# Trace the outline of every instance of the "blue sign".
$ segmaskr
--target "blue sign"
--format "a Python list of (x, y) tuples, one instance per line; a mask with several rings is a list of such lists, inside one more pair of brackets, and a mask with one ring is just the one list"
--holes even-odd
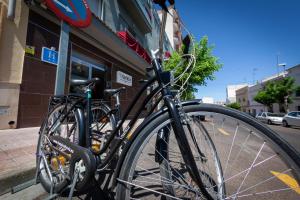
[(58, 52), (54, 50), (44, 47), (42, 49), (41, 59), (44, 63), (45, 62), (52, 64), (57, 65), (58, 61)]
[(87, 27), (91, 22), (92, 15), (88, 5), (87, 0), (46, 0), (46, 5), (61, 19), (74, 26), (84, 28), (82, 27)]

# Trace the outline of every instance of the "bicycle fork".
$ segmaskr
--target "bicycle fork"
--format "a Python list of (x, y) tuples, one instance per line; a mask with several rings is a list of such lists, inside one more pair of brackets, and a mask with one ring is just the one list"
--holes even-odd
[(197, 185), (200, 189), (201, 193), (209, 200), (214, 200), (205, 188), (201, 179), (198, 168), (194, 159), (191, 149), (189, 145), (188, 140), (181, 122), (181, 120), (178, 109), (177, 109), (175, 104), (173, 100), (167, 96), (164, 99), (166, 105), (168, 109), (169, 114), (172, 120), (172, 125), (177, 142), (184, 161), (187, 167), (187, 169), (192, 179)]

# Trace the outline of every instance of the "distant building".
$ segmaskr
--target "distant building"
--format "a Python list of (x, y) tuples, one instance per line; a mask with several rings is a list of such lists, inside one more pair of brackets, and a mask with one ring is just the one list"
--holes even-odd
[[(300, 86), (300, 64), (298, 65), (297, 65), (288, 69), (287, 70), (287, 75), (295, 79), (295, 84), (298, 86)], [(289, 110), (292, 111), (300, 111), (300, 91), (299, 91), (292, 95), (292, 97), (293, 103), (289, 104)]]
[(202, 100), (203, 103), (214, 104), (214, 99), (211, 97), (203, 97)]
[(236, 91), (236, 102), (238, 102), (241, 106), (241, 111), (250, 113), (249, 105), (248, 94), (248, 89), (249, 87), (247, 86), (245, 86), (237, 90)]
[(219, 105), (225, 106), (224, 105), (227, 103), (224, 101), (220, 100), (218, 101), (214, 101), (214, 104)]
[(246, 84), (240, 84), (238, 85), (228, 85), (226, 89), (226, 104), (228, 104), (236, 102), (236, 90), (237, 90), (246, 86), (248, 85)]
[(259, 113), (262, 112), (267, 112), (268, 110), (268, 108), (262, 104), (259, 103), (254, 100), (254, 98), (257, 94), (259, 90), (263, 87), (262, 84), (255, 84), (257, 85), (250, 86), (248, 89), (248, 96), (249, 104), (248, 109), (249, 109), (251, 114), (254, 116)]
[[(173, 49), (176, 50), (180, 49), (180, 48), (182, 44), (182, 36), (180, 18), (178, 13), (174, 8), (170, 7), (169, 6), (169, 11), (171, 14), (170, 16), (168, 13), (166, 23), (166, 37), (169, 38), (164, 40), (166, 41), (170, 41), (170, 43)], [(160, 18), (161, 21), (162, 19), (162, 12), (158, 10), (158, 14)]]
[[(268, 107), (255, 101), (254, 98), (257, 94), (269, 81), (273, 81), (282, 79), (284, 77), (284, 73), (280, 73), (266, 78), (259, 82), (255, 85), (250, 86), (248, 90), (248, 96), (249, 104), (248, 108), (249, 108), (251, 114), (254, 116), (259, 113), (262, 112), (266, 112), (268, 111)], [(273, 107), (273, 112), (279, 112), (279, 108), (278, 104), (274, 104)]]
[[(236, 90), (236, 101), (240, 103), (241, 105), (241, 110), (250, 114), (254, 116), (259, 113), (262, 112), (267, 112), (268, 110), (267, 106), (266, 106), (255, 101), (254, 99), (258, 92), (270, 81), (274, 81), (282, 79), (286, 76), (291, 77), (295, 79), (295, 84), (299, 86), (300, 84), (300, 65), (298, 65), (291, 68), (287, 69), (287, 71), (282, 73), (271, 76), (264, 79), (258, 83), (254, 85), (242, 87), (242, 88)], [(292, 97), (293, 103), (289, 104), (289, 110), (292, 111), (300, 111), (300, 94), (299, 92), (292, 95)], [(273, 104), (273, 112), (280, 112), (280, 110), (279, 106), (277, 103)]]

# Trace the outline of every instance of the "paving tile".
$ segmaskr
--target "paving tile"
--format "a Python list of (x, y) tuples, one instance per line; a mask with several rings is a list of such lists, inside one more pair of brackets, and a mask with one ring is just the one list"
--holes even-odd
[(2, 160), (0, 163), (0, 172), (1, 174), (4, 170), (5, 171), (13, 169), (17, 167), (17, 163), (11, 159), (5, 159), (7, 160)]
[(4, 159), (5, 160), (9, 159), (9, 156), (4, 152), (0, 152), (0, 161), (1, 163)]

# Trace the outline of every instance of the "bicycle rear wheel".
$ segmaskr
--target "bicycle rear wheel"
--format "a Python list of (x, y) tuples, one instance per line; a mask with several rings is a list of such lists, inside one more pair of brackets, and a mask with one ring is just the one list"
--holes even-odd
[[(199, 188), (190, 176), (181, 154), (171, 125), (171, 121), (166, 113), (157, 118), (141, 131), (134, 141), (126, 155), (118, 181), (116, 195), (117, 199), (199, 199), (299, 199), (300, 190), (299, 185), (299, 154), (279, 136), (267, 127), (246, 114), (227, 108), (204, 104), (183, 107), (188, 118), (183, 123), (184, 129), (187, 136), (204, 186), (211, 197), (204, 197)], [(168, 147), (161, 149), (157, 143), (157, 139), (162, 129), (168, 129), (169, 136), (161, 141)], [(199, 120), (205, 116), (205, 121)], [(157, 156), (161, 158), (154, 160)]]
[(84, 127), (80, 127), (79, 118), (74, 109), (68, 113), (67, 105), (61, 104), (52, 109), (44, 123), (41, 128), (37, 146), (37, 168), (39, 171), (39, 178), (42, 185), (47, 192), (51, 192), (51, 184), (53, 192), (59, 192), (67, 186), (69, 182), (67, 174), (69, 174), (70, 164), (65, 157), (52, 150), (50, 146), (49, 136), (59, 136), (67, 139), (71, 142), (77, 144), (79, 143), (79, 136), (80, 128)]

